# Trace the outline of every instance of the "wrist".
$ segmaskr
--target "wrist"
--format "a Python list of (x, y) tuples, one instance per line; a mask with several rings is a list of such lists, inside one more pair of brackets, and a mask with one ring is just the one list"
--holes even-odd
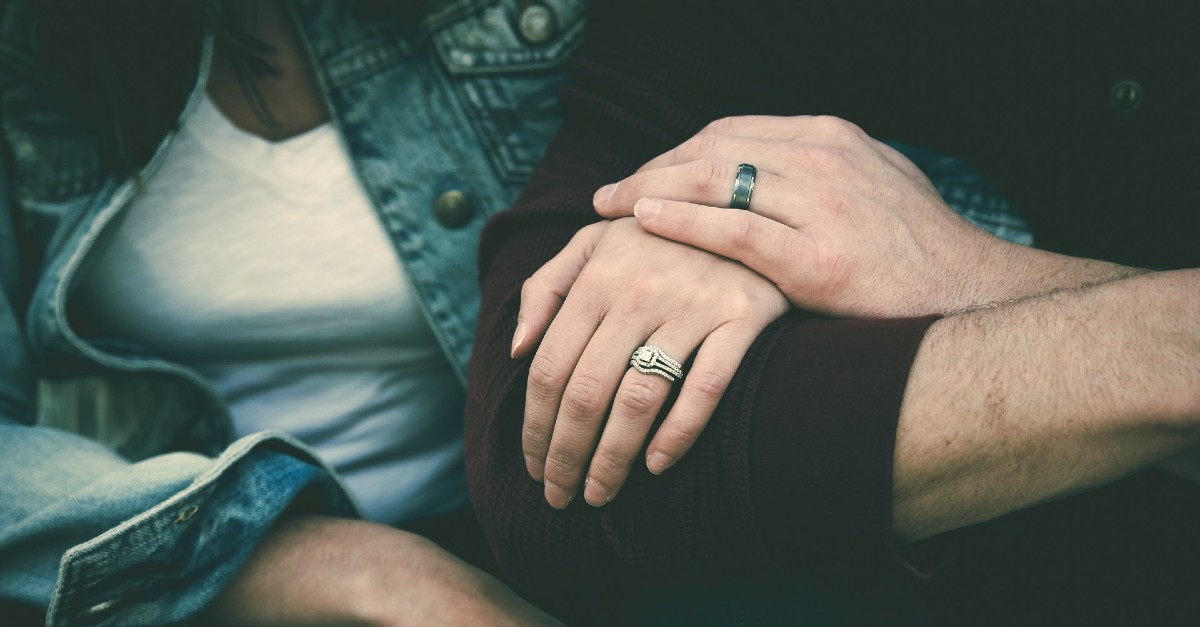
[(1022, 262), (1022, 247), (974, 229), (958, 241), (960, 254), (943, 257), (945, 268), (943, 274), (946, 278), (932, 303), (929, 311), (950, 315), (983, 308), (1012, 299), (1014, 295), (1024, 292), (1025, 288), (1021, 284), (1028, 281), (1027, 272), (1020, 270), (1020, 266), (1030, 264)]
[(949, 291), (950, 299), (942, 303), (942, 312), (951, 314), (994, 307), (1048, 294), (1098, 285), (1143, 274), (1148, 271), (1108, 262), (1074, 257), (1028, 247), (981, 233), (981, 241), (975, 242), (970, 253), (957, 266), (957, 288)]

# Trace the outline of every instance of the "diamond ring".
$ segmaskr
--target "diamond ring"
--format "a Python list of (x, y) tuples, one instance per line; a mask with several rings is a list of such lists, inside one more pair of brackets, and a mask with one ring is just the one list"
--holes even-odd
[(656, 374), (672, 382), (683, 376), (682, 366), (679, 362), (668, 356), (662, 348), (655, 345), (643, 345), (633, 352), (629, 365), (646, 374)]

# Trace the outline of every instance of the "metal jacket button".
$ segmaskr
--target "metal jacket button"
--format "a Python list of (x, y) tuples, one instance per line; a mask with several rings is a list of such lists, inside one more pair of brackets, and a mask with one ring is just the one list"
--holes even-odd
[(1110, 103), (1113, 108), (1121, 112), (1132, 112), (1138, 109), (1142, 103), (1143, 97), (1143, 88), (1137, 81), (1131, 80), (1122, 80), (1115, 83), (1110, 90)]
[(176, 523), (183, 523), (189, 521), (199, 510), (199, 505), (192, 504), (179, 511), (175, 520)]
[(437, 222), (447, 229), (457, 229), (463, 227), (471, 221), (474, 211), (467, 196), (461, 189), (451, 189), (441, 194), (437, 199), (434, 206), (434, 214)]
[(550, 8), (540, 3), (531, 3), (522, 10), (519, 20), (519, 32), (526, 41), (532, 44), (540, 44), (551, 38), (557, 29), (557, 21), (556, 16)]
[(124, 600), (124, 596), (97, 603), (83, 610), (76, 619), (75, 623), (85, 625), (90, 625), (104, 622), (105, 615), (118, 606)]

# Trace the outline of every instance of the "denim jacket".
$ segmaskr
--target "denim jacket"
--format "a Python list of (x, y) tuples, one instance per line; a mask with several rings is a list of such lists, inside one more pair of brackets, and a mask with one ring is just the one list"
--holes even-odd
[[(198, 374), (129, 343), (82, 337), (67, 322), (72, 282), (92, 245), (136, 193), (136, 179), (152, 176), (171, 140), (170, 132), (138, 177), (120, 178), (101, 171), (95, 136), (70, 115), (54, 82), (26, 77), (37, 52), (29, 8), (21, 2), (0, 0), (0, 237), (0, 599), (48, 609), (47, 624), (158, 625), (185, 622), (217, 594), (272, 524), (288, 508), (355, 516), (357, 508), (333, 473), (299, 443), (281, 434), (261, 433), (233, 441), (229, 412)], [(290, 5), (333, 118), (364, 187), (401, 260), (430, 326), (464, 383), (478, 305), (474, 251), (485, 218), (512, 203), (560, 122), (556, 93), (564, 77), (561, 64), (582, 38), (585, 0), (428, 0), (420, 17), (359, 18), (346, 3), (297, 0)], [(195, 75), (178, 127), (201, 98), (213, 42), (207, 37)]]

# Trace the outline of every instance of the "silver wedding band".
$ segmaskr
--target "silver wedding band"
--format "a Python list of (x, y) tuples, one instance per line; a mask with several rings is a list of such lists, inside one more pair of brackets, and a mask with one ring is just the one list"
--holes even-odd
[(732, 195), (729, 207), (735, 209), (748, 210), (751, 198), (755, 185), (757, 171), (756, 167), (750, 164), (743, 163), (739, 165), (735, 179)]
[(655, 345), (643, 345), (634, 351), (629, 364), (641, 373), (658, 375), (672, 382), (683, 376), (682, 364), (668, 356), (662, 348)]

